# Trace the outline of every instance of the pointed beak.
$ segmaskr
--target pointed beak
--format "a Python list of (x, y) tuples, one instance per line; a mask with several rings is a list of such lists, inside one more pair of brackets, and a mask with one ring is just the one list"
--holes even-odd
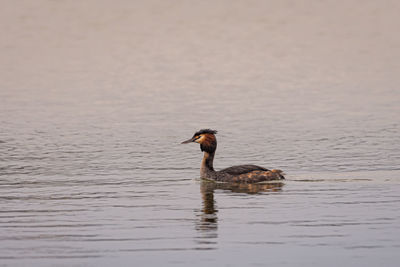
[(194, 137), (190, 139), (182, 142), (181, 144), (187, 144), (195, 141), (196, 140)]

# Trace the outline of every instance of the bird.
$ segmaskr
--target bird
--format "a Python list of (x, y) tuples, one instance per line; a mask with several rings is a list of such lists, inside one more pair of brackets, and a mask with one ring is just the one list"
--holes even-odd
[(194, 134), (192, 138), (182, 142), (181, 144), (196, 143), (200, 144), (201, 151), (204, 152), (200, 170), (200, 178), (221, 182), (234, 183), (256, 183), (274, 180), (280, 180), (285, 179), (283, 172), (277, 169), (271, 169), (271, 170), (255, 165), (248, 164), (246, 165), (238, 165), (223, 169), (218, 171), (214, 170), (213, 164), (215, 152), (217, 147), (216, 130), (208, 129), (201, 129)]

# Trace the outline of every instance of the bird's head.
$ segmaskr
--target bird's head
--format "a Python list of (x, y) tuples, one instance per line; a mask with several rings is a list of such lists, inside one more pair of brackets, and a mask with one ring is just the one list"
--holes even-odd
[(216, 130), (206, 129), (202, 129), (194, 134), (192, 138), (182, 142), (182, 144), (193, 143), (191, 142), (199, 143), (200, 145), (201, 151), (205, 151), (206, 152), (211, 153), (215, 152), (217, 145), (217, 141), (215, 135), (217, 132)]

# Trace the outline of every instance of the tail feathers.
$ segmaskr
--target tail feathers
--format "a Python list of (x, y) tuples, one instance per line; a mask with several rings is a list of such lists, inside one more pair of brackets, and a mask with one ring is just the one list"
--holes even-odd
[(271, 172), (276, 173), (280, 178), (281, 179), (285, 179), (283, 171), (278, 169), (272, 169)]

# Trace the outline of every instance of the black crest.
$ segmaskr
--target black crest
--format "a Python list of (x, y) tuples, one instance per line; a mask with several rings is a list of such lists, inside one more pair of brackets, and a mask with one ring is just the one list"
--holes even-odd
[(217, 131), (216, 130), (206, 129), (202, 129), (200, 130), (194, 134), (194, 136), (202, 134), (217, 134)]

